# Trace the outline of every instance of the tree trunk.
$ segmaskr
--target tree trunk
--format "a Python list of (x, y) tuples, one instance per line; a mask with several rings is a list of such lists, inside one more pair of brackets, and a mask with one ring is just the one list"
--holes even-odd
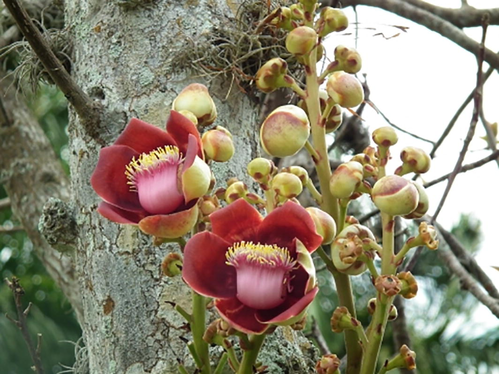
[[(219, 116), (216, 123), (229, 129), (234, 136), (236, 155), (229, 163), (216, 166), (215, 174), (221, 186), (228, 177), (244, 176), (247, 162), (256, 155), (258, 148), (258, 114), (256, 106), (237, 89), (230, 90), (230, 80), (203, 81), (192, 76), (187, 66), (181, 66), (177, 56), (193, 43), (203, 43), (202, 36), (213, 31), (221, 20), (233, 15), (225, 2), (201, 1), (141, 0), (128, 1), (68, 0), (65, 8), (70, 40), (74, 47), (72, 73), (79, 85), (96, 100), (103, 104), (104, 110), (99, 139), (91, 139), (84, 131), (75, 113), (71, 114), (69, 131), (70, 137), (72, 188), (79, 232), (76, 256), (76, 271), (79, 277), (83, 314), (81, 320), (91, 373), (176, 373), (178, 362), (190, 363), (184, 338), (190, 338), (185, 322), (171, 305), (178, 304), (190, 311), (190, 293), (180, 278), (162, 278), (160, 264), (167, 253), (178, 248), (164, 245), (157, 247), (135, 227), (118, 225), (101, 217), (96, 211), (99, 199), (90, 186), (89, 179), (96, 164), (100, 148), (113, 142), (131, 118), (135, 117), (164, 128), (173, 99), (185, 86), (194, 81), (207, 84), (217, 105)], [(271, 338), (270, 357), (279, 365), (269, 368), (270, 372), (312, 372), (314, 348), (290, 329), (278, 329), (281, 338)]]

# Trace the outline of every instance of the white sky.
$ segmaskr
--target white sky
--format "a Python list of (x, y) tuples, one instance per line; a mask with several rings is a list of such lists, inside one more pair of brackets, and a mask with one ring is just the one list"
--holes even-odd
[[(419, 25), (388, 12), (374, 8), (359, 6), (357, 10), (359, 26), (359, 37), (356, 45), (353, 24), (355, 18), (352, 8), (345, 9), (351, 25), (346, 31), (353, 35), (338, 35), (330, 38), (330, 55), (337, 44), (358, 48), (363, 60), (363, 67), (359, 77), (366, 73), (371, 93), (370, 98), (393, 123), (420, 136), (436, 141), (453, 116), (476, 85), (477, 64), (475, 57), (449, 40)], [(472, 213), (481, 220), (483, 241), (476, 259), (499, 288), (499, 272), (493, 269), (491, 265), (499, 266), (499, 245), (495, 235), (499, 227), (498, 219), (499, 201), (497, 194), (499, 183), (499, 168), (494, 161), (477, 170), (468, 172), (457, 177), (438, 220), (448, 230), (458, 221), (460, 213)], [(452, 171), (463, 144), (472, 116), (472, 103), (461, 116), (450, 135), (437, 152), (431, 169), (424, 177), (428, 182), (441, 175)], [(490, 122), (499, 122), (499, 76), (495, 71), (484, 86), (483, 102), (485, 117)], [(486, 134), (480, 122), (464, 164), (486, 157), (491, 152), (484, 149), (487, 144), (478, 137)], [(371, 131), (387, 124), (373, 109), (367, 107), (362, 116)], [(433, 214), (446, 186), (444, 182), (428, 189), (431, 201), (429, 214)], [(499, 326), (499, 322), (486, 307), (481, 306), (476, 325)], [(486, 45), (492, 51), (499, 51), (499, 26), (488, 27)], [(430, 151), (431, 145), (400, 134), (400, 147), (411, 145)], [(499, 6), (498, 0), (468, 0), (469, 5), (481, 8), (490, 8)], [(481, 38), (481, 28), (465, 29), (468, 35), (479, 42)], [(460, 7), (460, 1), (431, 1), (437, 5), (449, 7)], [(397, 167), (399, 151), (394, 151), (392, 165)], [(381, 31), (387, 38), (400, 32), (400, 35), (387, 40), (381, 36), (373, 35)], [(405, 33), (390, 25), (410, 27)], [(484, 71), (489, 67), (484, 63)]]

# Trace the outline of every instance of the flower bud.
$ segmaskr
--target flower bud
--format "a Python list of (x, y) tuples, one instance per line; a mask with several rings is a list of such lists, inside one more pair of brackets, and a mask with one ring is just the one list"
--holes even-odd
[(255, 158), (248, 164), (247, 169), (248, 174), (258, 183), (266, 185), (268, 184), (273, 174), (275, 174), (276, 168), (274, 164), (271, 160), (264, 158)]
[(287, 71), (287, 62), (280, 58), (273, 58), (265, 63), (258, 71), (255, 77), (256, 87), (261, 91), (265, 93), (269, 93), (274, 91), (275, 89), (283, 87), (289, 87), (294, 81), (291, 77), (286, 75)]
[(421, 149), (413, 147), (405, 147), (402, 151), (400, 155), (403, 165), (396, 169), (395, 174), (399, 175), (403, 175), (412, 172), (419, 174), (425, 173), (429, 170), (431, 163), (430, 156), (426, 152)]
[(323, 240), (321, 244), (330, 244), (333, 240), (336, 234), (337, 227), (335, 222), (333, 218), (329, 214), (322, 210), (318, 208), (314, 207), (307, 207), (306, 209), (312, 218), (314, 222), (317, 234), (321, 236)]
[(335, 62), (337, 62), (335, 69), (338, 70), (342, 70), (346, 72), (352, 74), (359, 72), (362, 66), (362, 60), (360, 55), (356, 49), (352, 48), (348, 48), (340, 45), (335, 48)]
[(220, 208), (220, 204), (218, 199), (215, 194), (214, 196), (203, 196), (200, 205), (200, 210), (203, 216), (208, 216)]
[(230, 204), (231, 203), (240, 198), (242, 198), (246, 196), (248, 192), (248, 188), (247, 187), (244, 183), (240, 181), (235, 181), (237, 182), (234, 182), (228, 186), (225, 192), (225, 198), (226, 202)]
[(421, 222), (420, 226), (419, 227), (419, 236), (424, 244), (425, 245), (431, 250), (435, 250), (438, 248), (439, 242), (436, 238), (437, 236), (437, 232), (434, 226), (426, 224), (428, 223), (426, 222)]
[(211, 175), (211, 171), (208, 165), (202, 160), (196, 156), (192, 165), (182, 172), (182, 188), (184, 196), (186, 201), (189, 201), (201, 197), (207, 193), (209, 189), (212, 179)]
[(311, 13), (312, 13), (315, 11), (317, 4), (317, 0), (299, 0), (299, 2), (301, 5), (304, 11)]
[(408, 370), (412, 370), (416, 369), (416, 353), (410, 350), (406, 345), (402, 345), (400, 349), (399, 354), (389, 361), (387, 360), (384, 365), (385, 372), (391, 371), (391, 370), (399, 368), (404, 368)]
[(182, 273), (182, 257), (177, 253), (169, 253), (163, 260), (161, 266), (162, 271), (163, 275), (170, 277), (173, 277)]
[(333, 132), (338, 129), (341, 124), (343, 119), (341, 106), (337, 104), (335, 104), (332, 109), (327, 119), (326, 120), (325, 129), (326, 133), (330, 133)]
[(351, 75), (342, 71), (336, 71), (329, 75), (326, 87), (328, 94), (334, 101), (336, 103), (345, 108), (349, 108), (354, 107), (362, 103), (364, 99), (364, 93), (363, 88), (358, 79)]
[(375, 288), (381, 293), (389, 297), (397, 295), (401, 290), (401, 283), (399, 279), (395, 276), (391, 275), (381, 275), (376, 278), (375, 283)]
[(375, 311), (377, 303), (377, 299), (375, 298), (371, 298), (368, 302), (367, 310), (370, 315), (373, 315)]
[(429, 208), (429, 199), (425, 189), (422, 185), (416, 182), (412, 181), (411, 181), (417, 189), (419, 197), (418, 205), (414, 211), (407, 215), (403, 216), (403, 218), (408, 219), (415, 219), (423, 217), (425, 215)]
[(283, 172), (287, 172), (291, 173), (295, 175), (299, 178), (302, 183), (303, 187), (304, 185), (305, 187), (309, 180), (309, 176), (307, 170), (302, 167), (298, 166), (290, 166), (282, 169)]
[(363, 180), (363, 166), (359, 163), (355, 161), (349, 161), (338, 166), (331, 176), (329, 186), (331, 194), (335, 197), (341, 199), (350, 197)]
[(329, 354), (322, 356), (320, 360), (317, 363), (315, 367), (317, 374), (340, 374), (339, 368), (341, 363), (341, 360), (334, 354)]
[(284, 172), (279, 172), (272, 180), (271, 185), (276, 194), (280, 196), (288, 199), (293, 198), (299, 195), (303, 191), (303, 186), (301, 180), (295, 175), (290, 173)]
[(172, 107), (175, 111), (187, 110), (194, 114), (200, 126), (206, 126), (212, 124), (217, 117), (217, 112), (215, 104), (208, 91), (207, 87), (201, 84), (194, 83), (184, 88), (173, 102)]
[(401, 288), (400, 295), (407, 299), (410, 299), (416, 296), (418, 290), (418, 286), (417, 282), (415, 278), (412, 274), (411, 272), (402, 272), (398, 274), (397, 275), (397, 276), (401, 282)]
[(371, 157), (370, 155), (364, 153), (360, 153), (355, 155), (354, 155), (350, 161), (354, 161), (359, 162), (362, 166), (363, 164), (363, 173), (365, 177), (369, 177), (377, 174), (378, 169), (377, 166), (376, 160)]
[(388, 126), (384, 126), (377, 129), (373, 131), (372, 136), (373, 141), (379, 146), (387, 148), (397, 143), (398, 137), (394, 129)]
[(285, 42), (287, 50), (294, 55), (300, 56), (305, 55), (308, 53), (316, 46), (318, 38), (315, 30), (307, 26), (300, 26), (290, 31), (287, 37)]
[(394, 321), (398, 316), (398, 311), (395, 305), (391, 304), (393, 305), (390, 305), (388, 317), (388, 321)]
[(331, 328), (333, 332), (340, 333), (346, 330), (356, 329), (355, 328), (361, 324), (357, 319), (353, 318), (349, 311), (345, 306), (341, 306), (336, 308), (331, 318), (330, 322)]
[(294, 21), (295, 20), (299, 21), (304, 19), (304, 15), (302, 6), (299, 4), (291, 4), (289, 8), (291, 13), (291, 17)]
[(287, 7), (281, 7), (276, 9), (271, 13), (274, 14), (278, 14), (271, 20), (270, 24), (282, 29), (290, 31), (294, 29), (293, 23), (292, 21), (294, 17), (294, 13), (292, 13), (291, 9)]
[(216, 128), (208, 131), (203, 134), (202, 138), (202, 142), (206, 157), (214, 161), (219, 162), (225, 162), (231, 159), (234, 153), (234, 146), (232, 140), (232, 136), (230, 132), (226, 129), (218, 125)]
[(188, 119), (194, 124), (197, 126), (198, 124), (198, 120), (196, 116), (191, 112), (188, 110), (181, 110), (178, 112)]
[(316, 28), (320, 37), (323, 37), (327, 35), (332, 32), (339, 32), (345, 30), (349, 25), (348, 19), (345, 14), (342, 10), (333, 8), (328, 6), (323, 8), (320, 13), (320, 17), (316, 23)]
[(371, 196), (374, 203), (382, 213), (388, 214), (392, 216), (402, 215), (407, 215), (416, 209), (419, 201), (419, 196), (418, 191), (412, 182), (396, 175), (389, 175), (378, 180), (373, 187)]
[(308, 139), (310, 132), (310, 125), (309, 120), (305, 112), (300, 108), (293, 105), (286, 105), (279, 107), (269, 114), (263, 123), (260, 130), (260, 137), (261, 143), (265, 151), (270, 155), (276, 157), (284, 157), (293, 155), (299, 151), (305, 144)]

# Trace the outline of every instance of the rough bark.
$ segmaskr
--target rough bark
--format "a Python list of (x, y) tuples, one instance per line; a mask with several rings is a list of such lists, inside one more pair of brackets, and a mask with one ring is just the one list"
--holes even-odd
[[(66, 1), (66, 18), (73, 47), (73, 75), (80, 86), (105, 108), (98, 141), (89, 137), (82, 129), (79, 119), (73, 113), (70, 120), (70, 137), (72, 185), (79, 229), (76, 269), (80, 280), (83, 310), (82, 325), (91, 373), (175, 373), (179, 362), (188, 362), (186, 344), (181, 338), (189, 336), (184, 321), (172, 308), (176, 302), (189, 311), (190, 293), (180, 278), (165, 278), (161, 276), (160, 265), (163, 258), (169, 251), (178, 249), (163, 245), (159, 247), (153, 246), (150, 239), (131, 226), (120, 226), (104, 219), (95, 211), (99, 200), (88, 182), (96, 164), (101, 142), (111, 144), (133, 115), (158, 126), (164, 126), (172, 100), (186, 85), (194, 81), (207, 84), (217, 105), (219, 116), (216, 124), (227, 127), (233, 134), (237, 151), (233, 160), (216, 168), (216, 175), (220, 183), (233, 176), (243, 177), (246, 163), (257, 154), (257, 107), (235, 88), (227, 95), (231, 80), (219, 80), (210, 84), (204, 79), (191, 77), (186, 66), (179, 66), (176, 57), (190, 41), (202, 43), (203, 35), (210, 33), (220, 20), (232, 15), (225, 3), (210, 1), (107, 1)], [(315, 350), (290, 330), (278, 329), (280, 337), (273, 340), (281, 349), (267, 349), (280, 367), (273, 366), (271, 372), (310, 372), (313, 365), (309, 358)]]

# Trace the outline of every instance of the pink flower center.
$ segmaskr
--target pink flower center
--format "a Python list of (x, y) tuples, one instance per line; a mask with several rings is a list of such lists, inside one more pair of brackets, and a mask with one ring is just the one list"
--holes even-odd
[(176, 210), (184, 201), (183, 195), (179, 192), (178, 183), (178, 168), (182, 161), (178, 148), (175, 146), (164, 146), (150, 152), (141, 154), (138, 159), (133, 159), (126, 167), (125, 175), (126, 174), (131, 191), (137, 191), (140, 203), (145, 210), (152, 214), (167, 214)]
[(235, 267), (237, 276), (237, 298), (244, 304), (252, 308), (264, 310), (274, 308), (280, 305), (284, 300), (289, 286), (290, 276), (290, 272), (297, 263), (290, 258), (288, 250), (275, 245), (257, 244), (245, 241), (236, 243), (228, 249), (226, 256), (228, 265)]

